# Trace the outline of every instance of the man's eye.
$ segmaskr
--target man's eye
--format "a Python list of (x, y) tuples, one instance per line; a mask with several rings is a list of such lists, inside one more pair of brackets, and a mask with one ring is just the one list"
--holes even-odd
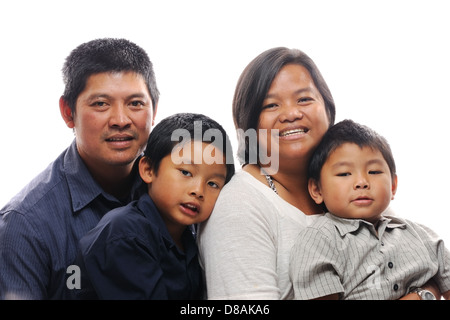
[(145, 104), (141, 101), (132, 101), (131, 104), (132, 106), (137, 107), (143, 106)]
[(106, 106), (106, 102), (101, 101), (97, 101), (93, 103), (92, 106), (102, 107)]

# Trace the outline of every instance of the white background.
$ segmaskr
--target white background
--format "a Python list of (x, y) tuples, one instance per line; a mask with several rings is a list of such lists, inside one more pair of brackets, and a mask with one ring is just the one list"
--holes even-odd
[(100, 37), (124, 37), (138, 44), (147, 51), (154, 65), (161, 96), (156, 120), (177, 112), (201, 112), (219, 121), (227, 129), (236, 147), (231, 111), (231, 103), (236, 81), (244, 68), (258, 53), (276, 46), (294, 47), (305, 51), (317, 64), (332, 91), (337, 107), (337, 121), (349, 118), (372, 127), (389, 140), (398, 166), (399, 188), (392, 206), (399, 215), (428, 225), (450, 243), (450, 210), (447, 205), (450, 194), (450, 173), (448, 160), (450, 100), (450, 3), (446, 0), (383, 0), (369, 1), (271, 0), (183, 1), (93, 0), (37, 1), (0, 1), (0, 147), (0, 208), (29, 181), (59, 155), (72, 142), (73, 134), (65, 125), (59, 114), (58, 101), (63, 89), (61, 70), (65, 57), (79, 44)]

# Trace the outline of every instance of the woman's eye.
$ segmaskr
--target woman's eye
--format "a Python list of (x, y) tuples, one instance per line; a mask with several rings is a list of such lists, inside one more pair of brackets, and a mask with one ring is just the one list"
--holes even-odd
[(277, 104), (273, 103), (269, 104), (265, 105), (264, 104), (263, 109), (268, 109), (273, 108), (277, 106)]
[(313, 100), (312, 98), (308, 97), (303, 97), (299, 99), (298, 98), (298, 103), (305, 103)]

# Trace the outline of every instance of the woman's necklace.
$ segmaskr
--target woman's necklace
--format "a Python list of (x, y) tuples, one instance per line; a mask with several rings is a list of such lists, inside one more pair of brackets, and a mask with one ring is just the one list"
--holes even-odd
[(261, 169), (264, 174), (270, 188), (278, 195), (278, 192), (271, 176), (261, 167)]

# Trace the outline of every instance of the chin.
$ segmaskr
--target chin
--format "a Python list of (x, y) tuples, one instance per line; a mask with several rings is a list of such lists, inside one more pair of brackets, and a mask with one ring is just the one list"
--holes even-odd
[(120, 167), (127, 166), (134, 164), (134, 163), (137, 158), (137, 157), (117, 157), (113, 159), (109, 159), (108, 161), (105, 161), (105, 164), (112, 166)]

